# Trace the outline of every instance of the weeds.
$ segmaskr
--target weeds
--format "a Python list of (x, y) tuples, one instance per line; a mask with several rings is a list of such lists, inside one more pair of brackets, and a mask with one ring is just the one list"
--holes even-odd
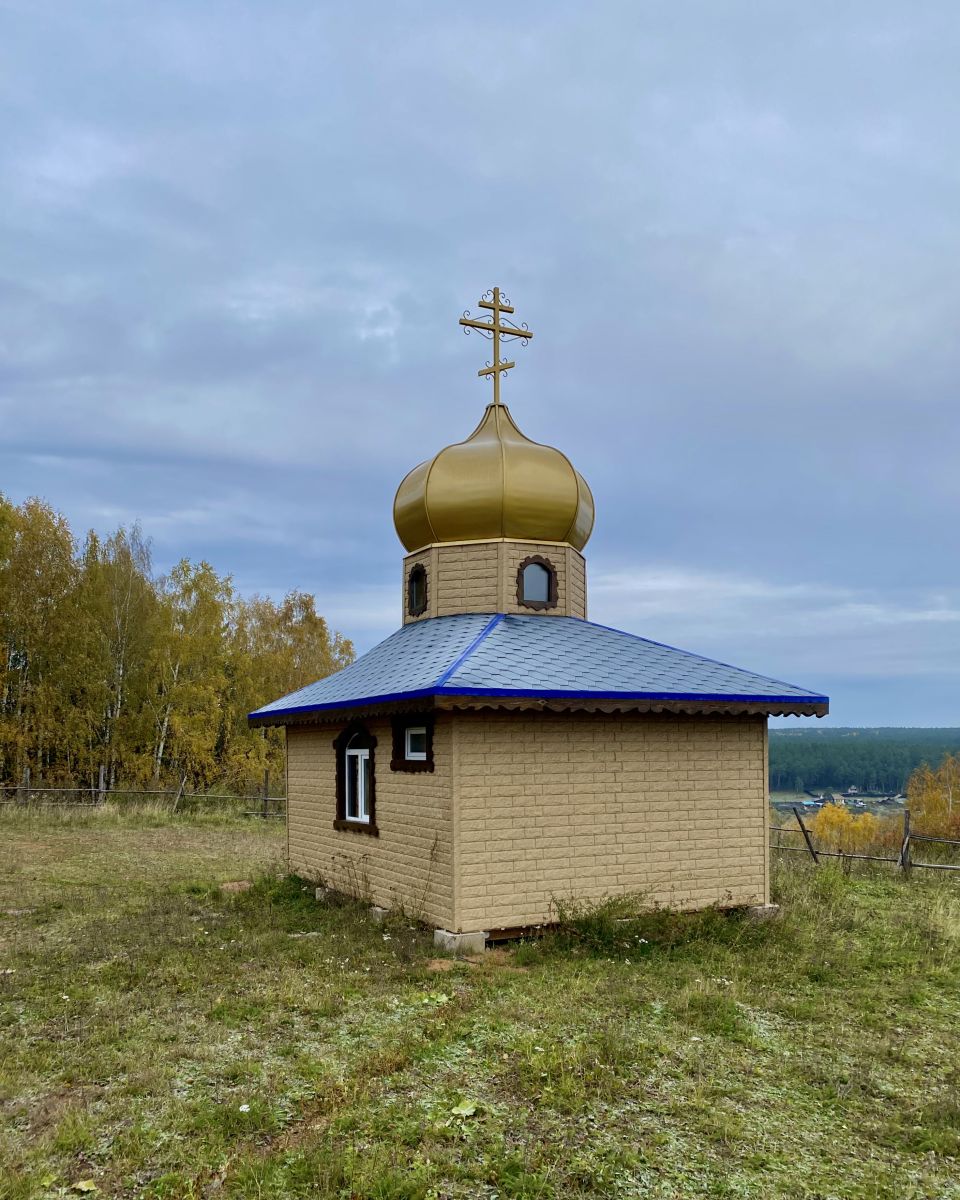
[(769, 935), (770, 928), (744, 919), (741, 914), (712, 907), (692, 912), (683, 912), (650, 903), (642, 896), (609, 896), (598, 902), (587, 902), (554, 897), (555, 924), (549, 927), (540, 940), (541, 955), (583, 953), (597, 957), (637, 959), (644, 958), (657, 950), (663, 951), (700, 941), (716, 943), (738, 944), (744, 941), (759, 942)]

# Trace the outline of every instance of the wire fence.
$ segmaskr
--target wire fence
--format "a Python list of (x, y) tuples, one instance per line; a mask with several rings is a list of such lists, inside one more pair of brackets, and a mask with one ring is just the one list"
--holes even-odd
[[(843, 860), (859, 860), (892, 864), (908, 875), (912, 869), (936, 870), (960, 872), (960, 863), (919, 861), (913, 855), (914, 843), (936, 846), (960, 847), (960, 840), (941, 837), (914, 831), (911, 826), (911, 815), (909, 809), (904, 810), (899, 852), (894, 856), (847, 851), (841, 848), (834, 850), (816, 846), (811, 832), (805, 823), (799, 808), (795, 807), (791, 810), (797, 822), (796, 828), (786, 825), (774, 826), (771, 831), (772, 848), (779, 852), (808, 855), (817, 866), (822, 858), (835, 858)], [(784, 835), (802, 835), (803, 845), (784, 843), (782, 839)]]
[(94, 809), (109, 805), (122, 808), (133, 807), (147, 803), (170, 809), (171, 813), (221, 810), (232, 811), (242, 815), (263, 818), (283, 818), (286, 812), (286, 797), (270, 795), (270, 774), (265, 770), (262, 789), (255, 794), (187, 792), (185, 778), (177, 788), (155, 789), (107, 788), (102, 777), (97, 785), (83, 788), (58, 788), (32, 785), (27, 771), (21, 784), (0, 786), (0, 807)]

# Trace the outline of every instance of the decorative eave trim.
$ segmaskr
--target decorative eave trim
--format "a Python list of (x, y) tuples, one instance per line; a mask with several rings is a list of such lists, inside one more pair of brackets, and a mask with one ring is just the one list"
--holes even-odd
[(670, 712), (682, 714), (726, 713), (730, 715), (809, 716), (823, 717), (829, 713), (828, 697), (765, 697), (753, 695), (691, 694), (639, 692), (625, 693), (579, 693), (571, 691), (533, 691), (475, 688), (458, 688), (449, 692), (429, 688), (410, 692), (369, 697), (354, 701), (312, 705), (247, 716), (250, 727), (293, 725), (342, 719), (346, 716), (372, 715), (413, 710), (427, 701), (438, 709), (478, 709), (519, 711), (640, 712)]

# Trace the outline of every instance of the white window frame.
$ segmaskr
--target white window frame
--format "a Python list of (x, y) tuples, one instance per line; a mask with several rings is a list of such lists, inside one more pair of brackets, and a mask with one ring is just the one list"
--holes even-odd
[[(370, 766), (370, 750), (366, 748), (352, 748), (348, 745), (345, 756), (345, 800), (344, 814), (348, 821), (366, 824), (370, 824), (370, 807), (368, 791), (368, 785)], [(356, 759), (355, 771), (351, 769), (351, 759)], [(354, 780), (356, 784), (356, 795), (354, 795)]]
[[(404, 756), (407, 761), (425, 761), (427, 758), (427, 730), (426, 726), (407, 726), (404, 731)], [(423, 735), (424, 741), (424, 750), (419, 752), (411, 750), (411, 734), (419, 734)]]

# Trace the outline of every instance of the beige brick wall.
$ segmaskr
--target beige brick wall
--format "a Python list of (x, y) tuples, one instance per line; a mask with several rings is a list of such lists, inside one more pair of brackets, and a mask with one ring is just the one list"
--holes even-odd
[(587, 590), (586, 567), (583, 555), (571, 546), (566, 546), (567, 559), (566, 566), (567, 600), (568, 615), (587, 619)]
[[(501, 539), (494, 541), (440, 544), (428, 547), (404, 558), (402, 584), (402, 609), (404, 623), (440, 616), (474, 612), (509, 612), (586, 617), (586, 570), (584, 556), (567, 544), (525, 542)], [(520, 563), (530, 555), (540, 555), (549, 560), (557, 571), (558, 605), (549, 610), (532, 610), (517, 603), (517, 573)], [(427, 572), (427, 610), (419, 617), (410, 617), (406, 610), (407, 584), (410, 570), (417, 563), (422, 564)]]
[(768, 896), (766, 768), (766, 720), (761, 717), (665, 717), (642, 714), (616, 716), (597, 714), (490, 714), (456, 714), (454, 735), (456, 868), (455, 927), (462, 930), (503, 928), (549, 921), (552, 896), (598, 899), (609, 894), (644, 893), (650, 900), (679, 907), (766, 902)]
[(374, 756), (377, 837), (333, 828), (336, 811), (334, 739), (344, 726), (287, 727), (288, 851), (291, 870), (349, 893), (364, 892), (371, 902), (389, 908), (400, 908), (427, 922), (450, 929), (453, 918), (451, 781), (452, 719), (438, 716), (434, 733), (435, 772), (407, 773), (390, 771), (392, 732), (389, 720), (369, 721), (365, 727), (379, 739)]
[(291, 869), (345, 891), (363, 890), (372, 903), (405, 909), (426, 922), (449, 929), (496, 929), (547, 922), (554, 896), (599, 899), (610, 894), (641, 893), (653, 901), (680, 907), (767, 902), (769, 889), (766, 720), (761, 717), (670, 717), (646, 715), (479, 713), (438, 714), (434, 737), (435, 773), (406, 774), (389, 771), (392, 738), (389, 720), (366, 723), (378, 739), (375, 757), (378, 838), (335, 829), (335, 757), (332, 742), (342, 726), (287, 728), (288, 848)]

